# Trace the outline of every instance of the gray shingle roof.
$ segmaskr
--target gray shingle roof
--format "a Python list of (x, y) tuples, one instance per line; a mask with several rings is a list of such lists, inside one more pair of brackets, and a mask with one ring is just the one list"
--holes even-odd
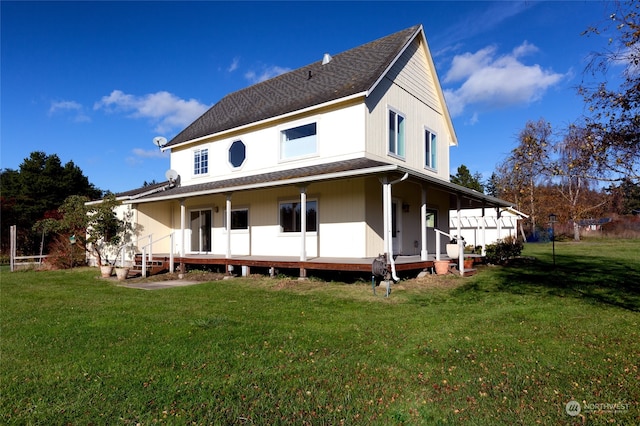
[(207, 193), (214, 193), (240, 187), (257, 185), (260, 186), (276, 186), (293, 179), (306, 178), (322, 175), (360, 170), (372, 169), (378, 167), (387, 166), (390, 164), (364, 158), (315, 165), (279, 171), (203, 183), (183, 186), (177, 186), (138, 198), (138, 200), (143, 202), (149, 199), (173, 197), (181, 195), (189, 195)]
[(169, 147), (198, 138), (335, 100), (369, 90), (403, 49), (421, 29), (420, 24), (333, 56), (331, 61), (324, 65), (319, 61), (227, 95), (171, 140), (165, 147)]

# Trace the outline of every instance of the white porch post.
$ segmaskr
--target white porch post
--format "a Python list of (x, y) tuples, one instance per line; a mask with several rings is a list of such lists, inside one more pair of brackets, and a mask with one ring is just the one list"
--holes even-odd
[(482, 229), (482, 233), (481, 231), (482, 239), (482, 246), (481, 255), (484, 256), (486, 255), (486, 222), (485, 213), (485, 209), (483, 206), (482, 211), (481, 223)]
[(422, 204), (421, 205), (421, 260), (426, 261), (428, 257), (427, 236), (427, 222), (426, 218), (427, 210), (427, 191), (425, 187), (422, 188), (421, 200)]
[(306, 195), (306, 187), (302, 186), (300, 188), (300, 212), (301, 216), (300, 223), (300, 245), (300, 261), (307, 261), (306, 242), (307, 217), (306, 215), (306, 203), (307, 199)]
[(496, 222), (497, 234), (497, 238), (498, 240), (501, 239), (502, 220), (501, 219), (501, 209), (498, 207), (496, 207), (496, 213), (497, 217)]
[(461, 243), (462, 239), (461, 228), (461, 200), (459, 195), (456, 195), (457, 207), (457, 237), (459, 258), (458, 258), (460, 274), (464, 276), (464, 247)]
[(226, 194), (226, 204), (225, 208), (226, 220), (226, 249), (225, 258), (231, 258), (231, 210), (232, 206), (231, 201), (231, 193)]
[(180, 241), (180, 256), (183, 257), (185, 256), (185, 238), (186, 216), (186, 208), (184, 199), (180, 199), (180, 224), (181, 236)]

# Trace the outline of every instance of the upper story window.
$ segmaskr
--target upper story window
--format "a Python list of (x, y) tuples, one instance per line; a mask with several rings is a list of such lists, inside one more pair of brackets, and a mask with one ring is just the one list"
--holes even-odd
[(425, 148), (425, 168), (437, 169), (437, 138), (436, 134), (426, 129), (425, 130), (424, 144)]
[(246, 158), (246, 148), (244, 143), (240, 140), (234, 141), (231, 145), (229, 149), (229, 163), (235, 168), (240, 167), (244, 162)]
[(194, 175), (200, 175), (208, 173), (208, 149), (199, 149), (194, 151)]
[(315, 122), (281, 131), (280, 152), (280, 159), (285, 160), (305, 156), (312, 155), (317, 153), (317, 125)]
[(389, 115), (388, 126), (389, 132), (388, 141), (389, 153), (404, 158), (405, 154), (405, 117), (393, 110), (389, 110)]
[[(301, 204), (298, 202), (282, 202), (279, 204), (280, 222), (280, 226), (281, 232), (301, 232)], [(317, 200), (308, 200), (306, 203), (306, 232), (317, 232)]]

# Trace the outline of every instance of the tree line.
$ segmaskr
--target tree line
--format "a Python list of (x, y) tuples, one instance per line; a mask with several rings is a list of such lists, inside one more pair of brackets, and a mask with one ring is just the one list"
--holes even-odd
[[(452, 181), (467, 186), (465, 180), (475, 177), (472, 188), (478, 190), (478, 184), (491, 195), (514, 202), (517, 207), (531, 216), (528, 221), (529, 233), (535, 237), (538, 231), (547, 227), (549, 213), (555, 213), (561, 223), (571, 223), (575, 239), (579, 238), (578, 222), (582, 219), (600, 217), (606, 214), (627, 214), (640, 212), (640, 65), (640, 2), (613, 2), (615, 9), (601, 25), (587, 28), (582, 35), (587, 37), (609, 35), (608, 48), (592, 53), (584, 74), (584, 80), (576, 89), (584, 100), (586, 114), (564, 129), (553, 129), (550, 123), (543, 118), (528, 121), (517, 137), (517, 145), (497, 167), (489, 180), (484, 184), (467, 170), (462, 170), (462, 177), (452, 175)], [(607, 78), (607, 73), (621, 68), (620, 85), (612, 85)]]
[[(497, 167), (491, 177), (484, 183), (478, 173), (472, 174), (464, 164), (451, 178), (452, 182), (513, 202), (517, 208), (530, 215), (528, 225), (531, 236), (545, 228), (548, 215), (554, 212), (562, 222), (577, 224), (580, 219), (602, 216), (607, 213), (629, 214), (640, 209), (640, 2), (614, 3), (616, 9), (602, 26), (586, 28), (584, 35), (588, 37), (613, 32), (608, 48), (593, 54), (584, 75), (595, 77), (595, 83), (584, 82), (577, 88), (589, 113), (565, 129), (553, 129), (547, 120), (528, 121), (517, 137), (517, 145)], [(26, 254), (38, 253), (43, 243), (43, 233), (32, 226), (42, 219), (61, 219), (60, 208), (69, 195), (95, 199), (101, 198), (106, 194), (90, 182), (80, 168), (71, 161), (63, 165), (57, 155), (48, 155), (43, 152), (34, 152), (20, 164), (19, 170), (5, 169), (0, 171), (1, 247), (3, 254), (8, 251), (8, 226), (16, 224), (19, 230), (19, 245)], [(622, 82), (618, 87), (609, 87), (605, 74), (611, 67), (623, 65)], [(599, 72), (604, 76), (604, 81), (598, 81)]]

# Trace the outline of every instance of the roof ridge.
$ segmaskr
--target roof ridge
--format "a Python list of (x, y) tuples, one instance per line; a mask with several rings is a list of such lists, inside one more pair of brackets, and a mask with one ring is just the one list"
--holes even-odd
[(325, 65), (319, 60), (228, 94), (223, 97), (193, 122), (174, 137), (165, 147), (167, 148), (209, 135), (299, 110), (369, 90), (388, 66), (414, 37), (423, 26), (419, 24), (333, 55), (331, 61)]

